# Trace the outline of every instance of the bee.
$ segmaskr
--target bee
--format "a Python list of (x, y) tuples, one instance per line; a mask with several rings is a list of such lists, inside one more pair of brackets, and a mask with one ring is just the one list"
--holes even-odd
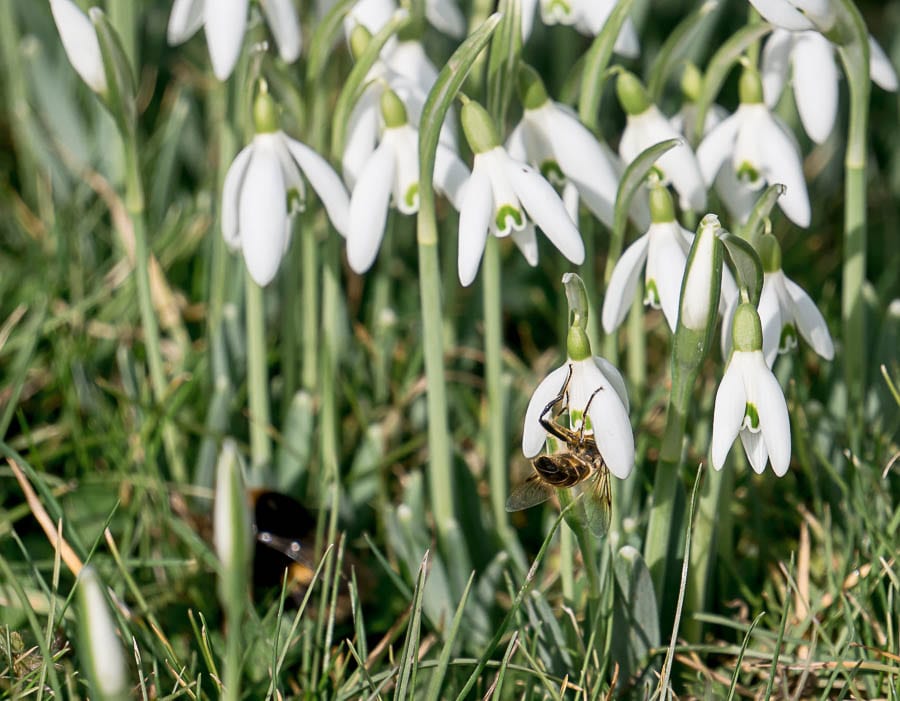
[(553, 454), (540, 455), (531, 462), (535, 472), (527, 480), (512, 491), (506, 502), (506, 510), (510, 512), (526, 509), (544, 502), (553, 494), (554, 488), (569, 488), (583, 484), (586, 523), (594, 535), (602, 537), (607, 534), (610, 527), (612, 499), (608, 468), (592, 435), (585, 435), (585, 425), (590, 405), (594, 398), (604, 387), (599, 387), (592, 393), (584, 409), (580, 426), (574, 430), (561, 425), (554, 420), (553, 413), (558, 413), (567, 394), (574, 367), (570, 363), (567, 376), (559, 395), (544, 407), (539, 420), (542, 426), (548, 433), (564, 443), (566, 447), (565, 451)]

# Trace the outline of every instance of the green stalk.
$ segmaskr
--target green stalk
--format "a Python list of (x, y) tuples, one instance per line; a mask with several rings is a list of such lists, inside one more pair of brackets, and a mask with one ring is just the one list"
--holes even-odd
[(303, 226), (300, 233), (301, 245), (301, 287), (303, 311), (302, 318), (301, 346), (302, 366), (301, 386), (314, 395), (318, 384), (320, 331), (318, 311), (319, 301), (319, 259), (315, 228), (307, 221), (308, 226)]
[(565, 514), (565, 521), (574, 534), (580, 548), (587, 580), (588, 596), (588, 610), (589, 620), (593, 620), (593, 614), (600, 602), (601, 588), (596, 552), (597, 541), (586, 527), (587, 520), (582, 503), (576, 504), (570, 509), (575, 497), (569, 488), (557, 489), (561, 509)]
[(110, 21), (120, 40), (123, 51), (128, 60), (130, 65), (136, 67), (140, 65), (137, 54), (137, 32), (138, 20), (137, 13), (141, 5), (133, 2), (112, 2), (106, 4)]
[(488, 236), (483, 261), (483, 307), (485, 330), (485, 364), (487, 391), (488, 425), (488, 461), (491, 502), (495, 523), (502, 540), (508, 534), (509, 526), (505, 505), (508, 488), (507, 452), (505, 442), (505, 400), (502, 382), (502, 295), (499, 241), (495, 236)]
[[(693, 537), (702, 547), (692, 548), (690, 554), (690, 563), (686, 589), (685, 609), (689, 614), (703, 611), (706, 605), (709, 581), (718, 548), (718, 535), (720, 524), (718, 513), (721, 496), (725, 491), (726, 485), (730, 485), (733, 465), (728, 465), (722, 470), (708, 470), (706, 478), (702, 484), (697, 513), (695, 519)], [(699, 643), (702, 630), (702, 622), (688, 614), (684, 623), (684, 637), (688, 642)]]
[(247, 347), (247, 364), (248, 406), (250, 417), (249, 427), (251, 458), (248, 481), (253, 485), (259, 485), (264, 472), (269, 468), (272, 458), (271, 440), (269, 436), (270, 417), (265, 330), (265, 312), (262, 288), (254, 282), (246, 268), (244, 272), (245, 286), (245, 323)]
[[(161, 350), (159, 328), (152, 302), (149, 276), (150, 256), (146, 230), (144, 193), (140, 172), (139, 152), (136, 133), (132, 128), (123, 131), (125, 154), (126, 180), (125, 204), (133, 229), (135, 248), (135, 261), (134, 270), (139, 307), (153, 395), (156, 403), (162, 406), (166, 398), (167, 386)], [(182, 453), (178, 446), (177, 435), (173, 425), (167, 423), (163, 428), (163, 441), (172, 476), (178, 482), (186, 482), (187, 474)]]

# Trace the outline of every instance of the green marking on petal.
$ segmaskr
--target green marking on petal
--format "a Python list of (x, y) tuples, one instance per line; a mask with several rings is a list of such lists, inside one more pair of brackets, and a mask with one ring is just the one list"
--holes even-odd
[(644, 303), (655, 309), (661, 309), (661, 304), (660, 297), (656, 283), (654, 279), (651, 279), (646, 282), (645, 291)]
[(750, 163), (744, 160), (736, 170), (736, 176), (740, 182), (754, 189), (761, 187), (762, 183), (761, 173)]
[(787, 323), (782, 326), (779, 344), (779, 353), (785, 353), (798, 346), (797, 332), (793, 323)]
[(404, 202), (409, 209), (418, 209), (418, 201), (419, 185), (417, 181), (416, 183), (411, 184), (404, 194)]
[(287, 211), (290, 213), (305, 211), (305, 198), (301, 192), (295, 187), (288, 189), (286, 196)]
[(547, 159), (540, 164), (540, 171), (544, 178), (555, 185), (561, 185), (565, 184), (565, 177), (556, 160), (551, 159)]
[(569, 3), (564, 0), (550, 0), (544, 2), (544, 9), (548, 14), (555, 10), (560, 10), (567, 15), (571, 13), (571, 7)]
[[(501, 235), (509, 234), (511, 229), (521, 230), (524, 226), (524, 219), (521, 210), (511, 205), (506, 204), (498, 208), (495, 219), (495, 225)], [(508, 225), (508, 219), (512, 219), (512, 226)]]
[(758, 411), (754, 404), (748, 402), (746, 405), (745, 412), (744, 424), (750, 431), (755, 432), (760, 431), (760, 425)]

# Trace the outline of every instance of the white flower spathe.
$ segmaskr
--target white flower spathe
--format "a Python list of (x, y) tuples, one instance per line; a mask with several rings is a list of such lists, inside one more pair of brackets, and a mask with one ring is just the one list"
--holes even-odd
[[(418, 131), (408, 124), (384, 130), (380, 143), (362, 169), (351, 196), (347, 237), (347, 256), (350, 267), (357, 273), (365, 273), (374, 262), (383, 239), (388, 207), (392, 203), (402, 214), (413, 214), (419, 210), (419, 190)], [(446, 195), (455, 208), (460, 208), (459, 196), (470, 172), (455, 152), (440, 143), (437, 149), (434, 178), (435, 189)]]
[[(685, 142), (663, 154), (655, 164), (664, 182), (670, 182), (678, 193), (682, 209), (704, 210), (706, 206), (706, 189), (697, 159), (692, 149)], [(619, 146), (619, 153), (626, 167), (645, 150), (654, 145), (673, 138), (680, 138), (680, 135), (655, 105), (651, 105), (643, 112), (636, 115), (627, 114), (627, 123), (622, 135)]]
[[(805, 131), (814, 142), (823, 143), (831, 133), (835, 124), (838, 106), (838, 86), (839, 74), (835, 59), (835, 47), (829, 40), (817, 31), (792, 32), (785, 29), (777, 29), (772, 32), (763, 49), (761, 60), (761, 75), (766, 103), (770, 108), (776, 106), (791, 73), (793, 92), (799, 115)], [(897, 75), (880, 46), (870, 36), (870, 72), (872, 80), (885, 90), (896, 91), (898, 87)]]
[[(560, 24), (572, 26), (581, 33), (595, 37), (602, 29), (615, 6), (615, 0), (568, 0), (564, 3), (557, 0), (540, 0), (540, 11), (542, 22), (547, 25)], [(615, 52), (628, 58), (637, 58), (640, 50), (637, 32), (631, 18), (626, 18), (614, 45)], [(530, 36), (533, 26), (533, 20), (538, 0), (523, 0), (521, 5), (522, 21), (522, 36), (525, 40)]]
[(511, 157), (501, 145), (475, 155), (472, 173), (464, 187), (460, 201), (458, 271), (461, 284), (466, 287), (474, 281), (484, 250), (489, 232), (501, 238), (512, 233), (513, 239), (531, 266), (537, 264), (538, 252), (534, 224), (540, 227), (546, 236), (567, 259), (579, 266), (584, 260), (584, 246), (580, 235), (564, 205), (550, 183), (531, 167)]
[(106, 92), (108, 87), (100, 48), (95, 28), (86, 14), (71, 0), (50, 0), (50, 8), (66, 54), (71, 64), (82, 79), (94, 92), (102, 94)]
[(232, 250), (241, 250), (251, 276), (258, 285), (265, 286), (274, 278), (289, 241), (291, 213), (288, 208), (289, 197), (295, 192), (303, 202), (305, 191), (302, 173), (320, 198), (335, 228), (345, 236), (348, 222), (349, 198), (339, 177), (324, 158), (313, 150), (280, 131), (257, 134), (251, 143), (238, 154), (229, 169), (224, 183), (222, 201), (222, 231), (225, 241)]
[(83, 568), (78, 576), (80, 625), (84, 626), (89, 649), (80, 651), (80, 654), (88, 657), (87, 663), (90, 671), (90, 677), (97, 687), (94, 691), (106, 698), (126, 698), (130, 689), (127, 677), (127, 664), (120, 640), (116, 633), (116, 626), (103, 591), (103, 585), (95, 569), (89, 565)]
[(524, 110), (522, 119), (510, 135), (507, 146), (509, 154), (514, 158), (534, 164), (547, 178), (557, 172), (562, 174), (564, 180), (572, 183), (590, 211), (609, 227), (613, 224), (614, 207), (619, 179), (616, 172), (615, 156), (605, 150), (603, 146), (566, 106), (547, 99), (540, 107)]
[(733, 352), (717, 392), (715, 401), (711, 455), (713, 466), (720, 471), (735, 439), (739, 435), (749, 461), (756, 473), (762, 473), (769, 459), (776, 476), (782, 476), (787, 472), (791, 454), (791, 434), (787, 406), (780, 385), (767, 364), (761, 350)]
[[(169, 19), (167, 31), (167, 40), (170, 45), (182, 44), (202, 27), (205, 31), (211, 61), (214, 73), (219, 80), (224, 81), (229, 77), (240, 55), (248, 19), (249, 0), (175, 0)], [(259, 0), (264, 15), (278, 47), (280, 57), (287, 63), (293, 63), (300, 55), (302, 39), (298, 17), (291, 0)]]
[(641, 271), (646, 263), (644, 303), (662, 311), (671, 330), (675, 330), (678, 318), (680, 294), (685, 267), (694, 235), (674, 221), (652, 223), (646, 233), (631, 244), (624, 252), (614, 268), (603, 303), (602, 320), (604, 331), (609, 334), (615, 331), (627, 315), (636, 292)]
[(583, 412), (592, 396), (588, 414), (597, 447), (611, 473), (622, 480), (629, 476), (634, 466), (634, 438), (628, 414), (629, 408), (626, 388), (622, 376), (614, 366), (602, 357), (596, 356), (576, 361), (570, 360), (547, 375), (539, 384), (528, 403), (523, 430), (522, 449), (526, 458), (533, 458), (541, 451), (547, 438), (547, 432), (540, 423), (540, 416), (546, 406), (559, 394), (571, 366), (572, 374), (564, 400), (564, 410), (570, 412)]
[[(786, 192), (778, 199), (778, 204), (787, 217), (800, 227), (808, 227), (810, 222), (810, 205), (798, 147), (789, 131), (763, 103), (745, 103), (740, 105), (734, 114), (724, 120), (705, 136), (697, 152), (705, 181), (710, 185), (723, 167), (730, 167), (737, 177), (742, 189), (759, 190), (766, 184), (780, 183), (786, 186)], [(753, 200), (731, 199), (730, 209), (740, 209)], [(742, 219), (748, 212), (738, 212)]]

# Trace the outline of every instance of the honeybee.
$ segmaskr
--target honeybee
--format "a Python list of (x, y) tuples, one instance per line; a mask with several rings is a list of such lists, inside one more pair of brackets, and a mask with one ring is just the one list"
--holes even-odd
[(594, 535), (602, 537), (608, 533), (611, 517), (612, 498), (609, 477), (609, 471), (592, 435), (585, 435), (585, 425), (590, 405), (594, 398), (604, 387), (599, 387), (591, 395), (584, 409), (580, 426), (575, 431), (554, 421), (553, 413), (559, 410), (566, 396), (574, 368), (570, 363), (567, 376), (559, 395), (544, 407), (539, 420), (542, 426), (548, 433), (564, 443), (567, 449), (560, 453), (540, 455), (532, 461), (534, 472), (527, 480), (512, 491), (506, 502), (506, 510), (511, 512), (526, 509), (544, 502), (552, 495), (554, 488), (568, 488), (583, 485), (585, 513), (587, 524)]

